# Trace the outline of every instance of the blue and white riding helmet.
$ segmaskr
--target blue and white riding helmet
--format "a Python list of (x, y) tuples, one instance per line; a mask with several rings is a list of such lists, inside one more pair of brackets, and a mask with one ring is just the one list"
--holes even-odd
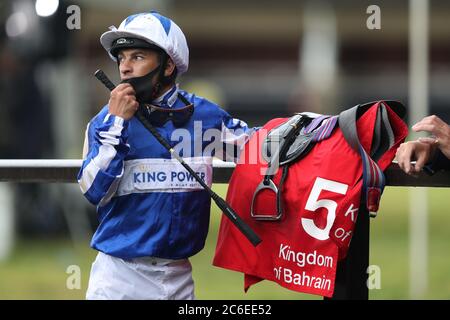
[(123, 47), (130, 47), (130, 39), (139, 39), (156, 46), (165, 51), (175, 64), (180, 75), (188, 70), (189, 60), (189, 50), (185, 36), (179, 26), (170, 19), (154, 12), (148, 13), (141, 13), (129, 16), (120, 24), (119, 28), (112, 26), (109, 31), (102, 34), (100, 38), (100, 42), (113, 60), (117, 61), (116, 56), (110, 50), (119, 46), (123, 43)]

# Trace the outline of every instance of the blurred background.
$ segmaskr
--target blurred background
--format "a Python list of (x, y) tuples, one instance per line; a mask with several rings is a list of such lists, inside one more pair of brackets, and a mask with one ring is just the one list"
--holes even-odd
[[(435, 114), (450, 122), (450, 1), (429, 0), (428, 11), (416, 18), (410, 11), (413, 0), (377, 1), (380, 28), (369, 28), (374, 11), (367, 12), (373, 1), (357, 0), (289, 0), (275, 1), (137, 0), (133, 1), (111, 0), (0, 0), (0, 159), (80, 159), (86, 124), (108, 101), (108, 92), (92, 75), (100, 67), (115, 83), (119, 81), (117, 67), (100, 45), (98, 37), (112, 25), (118, 26), (125, 17), (133, 13), (155, 10), (173, 19), (185, 33), (190, 50), (190, 69), (179, 81), (181, 87), (216, 102), (234, 116), (243, 119), (253, 126), (263, 124), (274, 117), (285, 117), (301, 111), (335, 114), (356, 104), (381, 99), (399, 100), (408, 106), (423, 100), (421, 111), (410, 113), (410, 120), (423, 114)], [(0, 299), (83, 299), (95, 251), (89, 249), (89, 242), (97, 223), (95, 210), (82, 196), (77, 184), (26, 184), (0, 183)], [(371, 264), (379, 265), (382, 272), (382, 288), (370, 292), (372, 299), (450, 298), (450, 220), (449, 216), (450, 190), (413, 189), (424, 197), (425, 211), (420, 235), (421, 255), (413, 259), (415, 229), (411, 227), (411, 216), (407, 201), (411, 196), (408, 188), (386, 188), (379, 217), (372, 222), (371, 245)], [(206, 249), (193, 258), (197, 297), (203, 299), (300, 299), (321, 298), (294, 293), (270, 283), (257, 284), (248, 294), (243, 294), (243, 275), (211, 266), (219, 220), (219, 211), (214, 207)], [(80, 288), (69, 289), (67, 268), (72, 265), (80, 266), (82, 279)], [(411, 100), (415, 93), (412, 72), (418, 77), (423, 97)], [(412, 27), (424, 24), (428, 29), (416, 41)], [(411, 61), (419, 61), (422, 72), (414, 73)], [(225, 196), (227, 185), (215, 185), (216, 191)], [(412, 271), (417, 263), (422, 265), (418, 273)], [(419, 53), (412, 51), (412, 42)]]

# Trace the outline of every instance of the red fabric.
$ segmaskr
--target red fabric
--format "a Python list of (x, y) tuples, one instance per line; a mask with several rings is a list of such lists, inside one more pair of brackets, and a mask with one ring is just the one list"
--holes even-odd
[[(270, 129), (286, 121), (288, 119), (274, 119), (266, 124), (251, 140), (245, 147), (240, 160), (231, 178), (227, 195), (227, 201), (250, 227), (261, 237), (262, 242), (255, 248), (226, 217), (222, 217), (213, 265), (245, 273), (245, 290), (255, 283), (265, 279), (273, 281), (284, 287), (295, 291), (331, 297), (333, 295), (337, 262), (346, 256), (354, 228), (360, 201), (362, 182), (362, 162), (359, 154), (348, 145), (338, 127), (328, 139), (317, 143), (305, 157), (291, 166), (283, 188), (284, 215), (281, 221), (255, 221), (250, 214), (251, 201), (256, 187), (262, 180), (267, 164), (261, 157), (261, 144)], [(391, 110), (387, 108), (395, 136), (395, 145), (385, 153), (378, 163), (383, 171), (393, 161), (397, 147), (407, 136), (407, 128), (403, 121)], [(380, 103), (376, 103), (360, 117), (357, 123), (359, 139), (365, 150), (370, 150), (377, 110)], [(265, 192), (257, 205), (263, 210), (273, 212), (275, 196)], [(249, 160), (256, 160), (250, 150), (258, 152), (257, 164), (249, 164)], [(273, 180), (278, 185), (282, 170), (278, 170)], [(319, 240), (317, 234), (324, 234), (330, 238)], [(327, 218), (329, 222), (329, 232), (321, 231), (327, 227)], [(334, 222), (331, 216), (336, 204)]]

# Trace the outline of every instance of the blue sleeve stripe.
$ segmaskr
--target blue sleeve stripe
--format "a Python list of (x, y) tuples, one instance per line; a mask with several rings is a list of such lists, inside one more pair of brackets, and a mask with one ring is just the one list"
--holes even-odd
[(109, 174), (107, 172), (99, 171), (94, 180), (93, 184), (89, 189), (84, 195), (92, 204), (97, 205), (102, 201), (108, 193), (112, 184), (116, 181), (117, 177)]
[(101, 145), (98, 153), (96, 157), (92, 158), (84, 169), (80, 180), (80, 187), (85, 194), (91, 187), (99, 171), (103, 171), (107, 172), (109, 168), (110, 163), (115, 157), (117, 153), (113, 146)]
[(121, 174), (121, 175), (115, 178), (113, 182), (111, 183), (110, 187), (104, 196), (102, 197), (100, 203), (99, 201), (99, 205), (100, 207), (106, 205), (112, 198), (116, 193), (118, 189), (121, 179), (123, 175), (123, 170)]
[(121, 117), (109, 116), (103, 125), (96, 129), (95, 135), (89, 135), (90, 140), (93, 136), (95, 140), (92, 147), (83, 163), (82, 169), (79, 174), (79, 184), (82, 191), (89, 201), (97, 203), (106, 195), (110, 195), (110, 193), (114, 191), (111, 186), (115, 179), (123, 173), (123, 160), (129, 147), (127, 144), (125, 148), (120, 148), (121, 144), (125, 144), (121, 138), (124, 127), (124, 121)]

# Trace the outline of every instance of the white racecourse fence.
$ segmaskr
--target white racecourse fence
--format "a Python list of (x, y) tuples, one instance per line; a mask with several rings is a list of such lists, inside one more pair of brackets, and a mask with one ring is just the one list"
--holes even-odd
[[(78, 159), (69, 159), (65, 160), (55, 159), (13, 159), (9, 160), (0, 160), (0, 182), (33, 183), (75, 183), (77, 174), (81, 166), (82, 160)], [(394, 161), (391, 166), (385, 172), (387, 186), (424, 187), (450, 187), (450, 172), (446, 171), (439, 172), (432, 176), (422, 173), (417, 177), (407, 176), (398, 166)], [(213, 182), (218, 183), (227, 183), (236, 164), (214, 159), (213, 163), (214, 171), (214, 177)]]
[[(368, 275), (367, 270), (369, 263), (369, 214), (361, 207), (350, 248), (347, 258), (338, 266), (335, 291), (333, 299), (368, 299), (368, 289), (366, 283)], [(82, 163), (79, 159), (66, 160), (50, 159), (42, 159), (0, 160), (0, 182), (27, 183), (77, 183), (76, 177)], [(417, 177), (407, 176), (394, 161), (385, 172), (387, 186), (412, 187), (450, 187), (450, 171), (441, 171), (432, 176), (422, 173)], [(231, 177), (235, 164), (214, 159), (213, 164), (214, 170), (213, 183), (227, 183)], [(5, 230), (11, 217), (7, 217), (0, 225), (3, 225)], [(75, 215), (67, 215), (68, 223)], [(3, 204), (3, 211), (8, 211), (6, 207)], [(2, 233), (5, 238), (8, 233)], [(1, 241), (6, 246), (7, 241)], [(1, 190), (8, 190), (5, 186)], [(0, 196), (0, 202), (4, 199)]]

